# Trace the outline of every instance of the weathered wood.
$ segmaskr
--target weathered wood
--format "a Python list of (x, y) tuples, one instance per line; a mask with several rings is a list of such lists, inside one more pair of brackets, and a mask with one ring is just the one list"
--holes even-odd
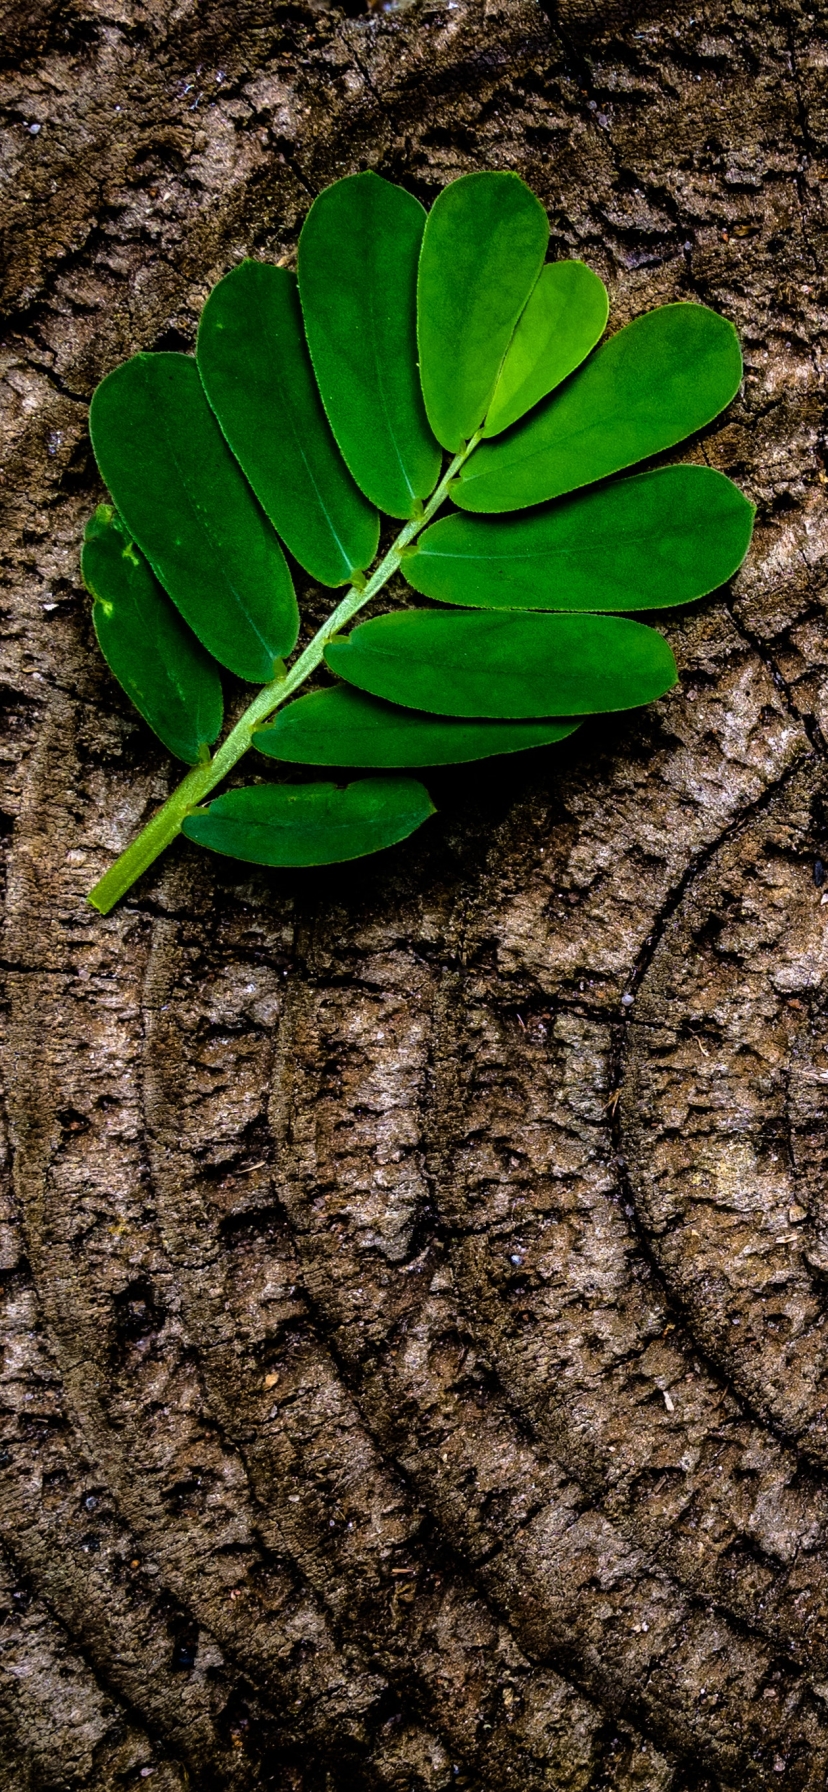
[[(821, 19), (798, 6), (566, 2), (549, 17), (527, 3), (460, 0), (360, 20), (296, 5), (12, 4), (4, 22), (5, 788), (8, 1160), (0, 1232), (4, 1342), (0, 1522), (0, 1785), (4, 1792), (294, 1788), (294, 1792), (514, 1787), (522, 1792), (674, 1792), (823, 1787), (828, 1769), (828, 1501), (826, 1494), (825, 928), (828, 912), (813, 864), (827, 855), (824, 394), (827, 143)], [(136, 347), (189, 346), (208, 286), (243, 252), (290, 257), (311, 195), (328, 180), (367, 163), (431, 196), (451, 175), (486, 164), (521, 170), (549, 206), (556, 249), (582, 255), (609, 281), (614, 325), (667, 298), (695, 296), (732, 315), (746, 343), (745, 396), (689, 454), (734, 474), (760, 507), (755, 549), (733, 587), (667, 623), (684, 686), (637, 721), (609, 720), (527, 760), (437, 775), (438, 820), (383, 859), (327, 874), (245, 876), (182, 843), (106, 922), (83, 895), (167, 790), (172, 769), (105, 672), (77, 571), (81, 526), (99, 492), (86, 438), (86, 401), (97, 378)]]

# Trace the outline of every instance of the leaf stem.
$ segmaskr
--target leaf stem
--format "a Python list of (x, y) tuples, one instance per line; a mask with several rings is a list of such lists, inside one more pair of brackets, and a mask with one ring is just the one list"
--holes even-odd
[(254, 730), (285, 702), (321, 663), (326, 645), (369, 602), (378, 594), (399, 567), (405, 549), (431, 519), (448, 494), (451, 483), (483, 434), (479, 430), (453, 459), (419, 516), (407, 522), (366, 583), (353, 584), (290, 668), (284, 669), (257, 693), (211, 759), (192, 768), (173, 794), (89, 893), (88, 901), (102, 914), (108, 914), (137, 879), (178, 835), (185, 817), (231, 771), (252, 744)]

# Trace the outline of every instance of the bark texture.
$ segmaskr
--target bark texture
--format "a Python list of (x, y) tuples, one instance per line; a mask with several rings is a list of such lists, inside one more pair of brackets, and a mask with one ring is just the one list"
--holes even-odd
[[(282, 1792), (449, 1792), (703, 1792), (824, 1788), (828, 1771), (828, 1206), (823, 1096), (828, 1078), (826, 904), (814, 860), (828, 859), (826, 521), (823, 421), (828, 53), (820, 10), (778, 0), (702, 0), (695, 12), (655, 0), (564, 0), (547, 15), (525, 0), (456, 0), (363, 19), (261, 0), (10, 0), (3, 30), (5, 571), (6, 1171), (0, 1210), (4, 1357), (0, 1406), (0, 1786), (4, 1792)], [(167, 791), (172, 769), (111, 681), (95, 647), (78, 569), (79, 535), (98, 493), (85, 410), (95, 380), (137, 347), (188, 346), (208, 287), (244, 252), (290, 257), (310, 196), (331, 178), (368, 164), (430, 197), (453, 175), (482, 165), (518, 168), (548, 204), (557, 252), (582, 255), (609, 281), (615, 326), (655, 303), (689, 295), (732, 315), (746, 345), (744, 397), (688, 454), (729, 471), (758, 503), (756, 546), (735, 585), (668, 623), (684, 686), (641, 717), (586, 727), (562, 749), (434, 778), (439, 818), (381, 860), (328, 874), (243, 875), (182, 842), (106, 922), (84, 904), (85, 892)]]

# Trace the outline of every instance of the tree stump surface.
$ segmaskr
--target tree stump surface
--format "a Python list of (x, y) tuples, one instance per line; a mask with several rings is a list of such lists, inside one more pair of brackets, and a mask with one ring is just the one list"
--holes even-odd
[[(701, 0), (696, 13), (654, 0), (566, 0), (548, 16), (525, 0), (462, 0), (355, 19), (299, 4), (10, 0), (3, 30), (5, 581), (3, 767), (7, 969), (0, 1563), (0, 1785), (4, 1792), (259, 1792), (442, 1792), (452, 1787), (544, 1792), (713, 1792), (824, 1787), (828, 1770), (828, 1155), (824, 1124), (828, 899), (814, 861), (828, 859), (826, 553), (822, 372), (826, 332), (827, 49), (819, 12), (771, 0)], [(85, 904), (86, 891), (162, 800), (176, 773), (110, 678), (95, 646), (77, 559), (84, 520), (101, 493), (87, 439), (87, 401), (97, 379), (137, 348), (189, 347), (208, 287), (243, 253), (290, 259), (312, 194), (363, 165), (403, 181), (427, 201), (457, 173), (488, 166), (518, 169), (549, 207), (554, 253), (582, 256), (609, 282), (613, 328), (654, 304), (689, 296), (731, 315), (745, 344), (744, 396), (684, 453), (730, 472), (759, 506), (754, 547), (733, 586), (663, 623), (680, 661), (683, 687), (643, 714), (587, 725), (561, 748), (434, 776), (437, 819), (380, 859), (321, 873), (247, 874), (181, 841), (106, 921)], [(309, 626), (328, 600), (303, 584)]]

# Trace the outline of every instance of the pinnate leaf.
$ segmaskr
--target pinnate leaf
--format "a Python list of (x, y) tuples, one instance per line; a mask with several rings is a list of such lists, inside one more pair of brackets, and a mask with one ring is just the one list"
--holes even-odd
[(299, 242), (298, 279), (308, 344), (322, 399), (336, 440), (353, 477), (372, 502), (395, 518), (413, 517), (417, 502), (429, 495), (440, 473), (442, 454), (427, 421), (417, 369), (416, 322), (417, 263), (427, 214), (413, 195), (368, 171), (336, 182), (316, 198), (304, 223)]
[(221, 681), (215, 666), (180, 617), (111, 506), (100, 505), (87, 525), (81, 559), (83, 579), (94, 599), (93, 624), (106, 663), (143, 718), (172, 753), (190, 765), (198, 763), (220, 731), (223, 712)]
[(331, 670), (358, 688), (401, 705), (443, 715), (515, 718), (580, 715), (635, 707), (659, 697), (677, 681), (675, 663), (669, 646), (657, 631), (623, 617), (486, 611), (408, 611), (383, 615), (359, 625), (347, 638), (333, 640), (324, 651)]
[(487, 172), (465, 175), (444, 188), (429, 213), (420, 256), (417, 303), (420, 372), (427, 414), (436, 438), (454, 455), (483, 422), (510, 339), (543, 265), (549, 234), (548, 220), (540, 202), (516, 174)]
[(520, 317), (500, 371), (483, 432), (485, 439), (496, 435), (515, 422), (556, 387), (584, 360), (603, 334), (608, 314), (608, 295), (602, 280), (578, 260), (564, 260), (544, 266)]
[(265, 682), (273, 677), (275, 664), (292, 650), (298, 634), (298, 614), (292, 582), (280, 544), (230, 451), (204, 395), (194, 359), (179, 353), (140, 354), (115, 368), (94, 391), (90, 411), (90, 432), (98, 465), (127, 529), (196, 636), (221, 664), (248, 681)]
[(315, 578), (329, 587), (347, 582), (370, 563), (377, 549), (379, 524), (376, 511), (356, 485), (336, 445), (317, 388), (305, 338), (296, 277), (290, 270), (247, 259), (234, 268), (211, 292), (202, 314), (197, 341), (198, 368), (208, 397), (229, 444), (269, 518), (296, 559)]
[(612, 474), (679, 442), (711, 420), (731, 400), (740, 384), (742, 365), (737, 333), (727, 320), (704, 306), (682, 302), (662, 306), (637, 318), (602, 345), (564, 387), (497, 441), (480, 445), (464, 466), (451, 495), (461, 509), (485, 512), (499, 512), (535, 505)]
[[(737, 336), (728, 321), (698, 304), (670, 304), (637, 319), (596, 350), (608, 313), (600, 279), (577, 260), (543, 266), (550, 231), (541, 203), (513, 173), (470, 174), (446, 187), (427, 218), (411, 195), (368, 172), (337, 182), (314, 202), (300, 238), (299, 276), (260, 262), (242, 262), (210, 294), (199, 330), (197, 357), (140, 354), (108, 376), (94, 395), (90, 425), (98, 463), (118, 508), (101, 507), (87, 530), (83, 559), (99, 641), (110, 666), (159, 737), (191, 764), (205, 759), (222, 721), (218, 671), (198, 642), (239, 675), (268, 684), (298, 638), (297, 602), (277, 533), (317, 581), (375, 596), (401, 561), (409, 585), (450, 608), (391, 612), (330, 639), (330, 628), (361, 606), (353, 593), (318, 632), (294, 670), (297, 684), (323, 659), (343, 681), (292, 701), (251, 737), (263, 754), (286, 763), (394, 771), (471, 761), (564, 740), (586, 715), (646, 705), (676, 684), (675, 659), (659, 631), (610, 612), (683, 603), (719, 586), (739, 565), (749, 543), (753, 510), (729, 480), (705, 467), (667, 467), (607, 483), (702, 428), (731, 400), (742, 374)], [(90, 895), (105, 914), (177, 831), (221, 855), (270, 866), (323, 866), (361, 857), (404, 839), (435, 811), (425, 788), (411, 776), (369, 777), (351, 784), (263, 785), (233, 790), (196, 809), (187, 805), (242, 754), (272, 693), (249, 708), (218, 760), (186, 782)], [(445, 450), (465, 461), (450, 488), (458, 509), (413, 540)], [(380, 537), (376, 506), (408, 524), (365, 588)]]
[(401, 564), (405, 578), (416, 591), (441, 602), (497, 609), (640, 610), (684, 603), (717, 588), (731, 577), (743, 560), (750, 541), (754, 511), (737, 487), (719, 471), (693, 465), (669, 467), (628, 478), (520, 516), (503, 518), (451, 514), (426, 529)]
[(258, 749), (277, 760), (314, 765), (377, 768), (423, 767), (467, 762), (557, 742), (573, 733), (576, 722), (471, 720), (427, 714), (383, 702), (343, 683), (305, 695), (279, 711), (273, 721), (255, 732), (254, 742)]
[(187, 837), (212, 850), (244, 861), (276, 867), (306, 867), (352, 860), (403, 840), (435, 812), (427, 791), (416, 779), (365, 779), (342, 788), (332, 783), (317, 783), (303, 786), (263, 785), (234, 789), (186, 816), (182, 830)]

